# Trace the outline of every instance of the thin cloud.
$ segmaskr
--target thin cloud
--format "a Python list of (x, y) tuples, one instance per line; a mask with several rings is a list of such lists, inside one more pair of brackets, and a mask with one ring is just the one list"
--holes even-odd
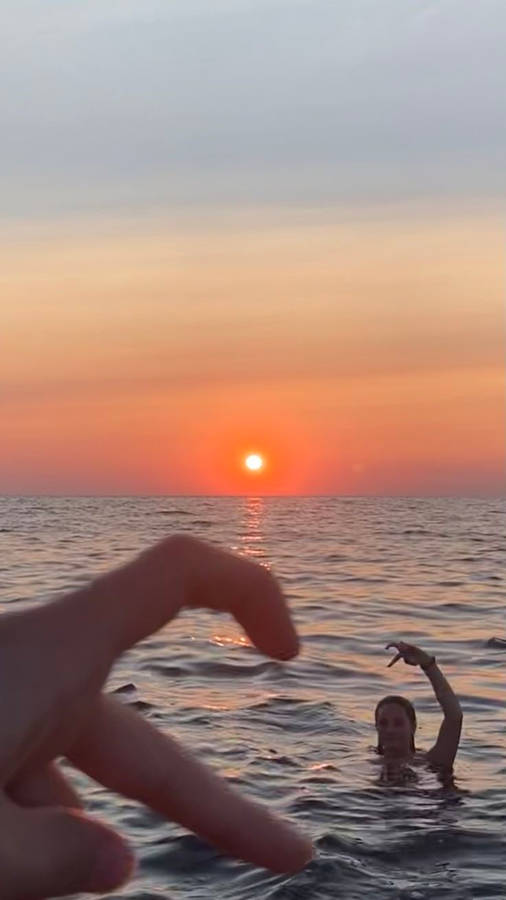
[[(2, 158), (4, 215), (48, 212), (49, 217), (62, 209), (144, 209), (186, 205), (260, 202), (317, 203), (422, 196), (493, 196), (504, 188), (502, 160), (506, 137), (506, 114), (501, 101), (505, 76), (506, 4), (494, 0), (422, 5), (416, 0), (376, 0), (251, 3), (210, 3), (188, 0), (183, 9), (176, 3), (53, 3), (43, 15), (27, 16), (17, 38), (6, 42), (1, 63), (0, 98), (3, 125)], [(38, 5), (26, 3), (23, 8), (34, 13)], [(7, 3), (7, 24), (15, 7)]]

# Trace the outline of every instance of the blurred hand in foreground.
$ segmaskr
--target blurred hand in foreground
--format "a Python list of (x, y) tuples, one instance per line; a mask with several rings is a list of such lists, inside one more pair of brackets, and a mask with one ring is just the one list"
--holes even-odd
[(202, 607), (231, 612), (260, 651), (280, 660), (290, 659), (298, 653), (298, 640), (279, 587), (266, 569), (187, 536), (174, 536), (154, 546), (126, 565), (101, 577), (84, 588), (42, 607), (0, 615), (0, 900), (36, 900), (78, 892), (106, 892), (128, 880), (134, 866), (133, 854), (122, 837), (106, 825), (85, 815), (79, 798), (58, 767), (57, 757), (66, 757), (72, 764), (113, 791), (139, 801), (213, 843), (224, 852), (280, 873), (300, 870), (312, 856), (311, 842), (287, 823), (236, 792), (174, 740), (160, 733), (130, 708), (101, 691), (116, 657), (175, 617), (182, 607)]

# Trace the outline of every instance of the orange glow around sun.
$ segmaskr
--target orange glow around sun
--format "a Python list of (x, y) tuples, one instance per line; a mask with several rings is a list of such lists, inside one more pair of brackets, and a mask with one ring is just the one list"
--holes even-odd
[(207, 493), (249, 496), (252, 492), (259, 496), (304, 493), (306, 484), (307, 441), (298, 423), (285, 422), (282, 430), (279, 426), (279, 417), (261, 416), (248, 408), (246, 417), (255, 419), (253, 423), (241, 421), (237, 412), (233, 421), (222, 421), (215, 415), (209, 422), (209, 430), (205, 431), (201, 422), (198, 433), (204, 438), (205, 450), (191, 460), (193, 473), (197, 472), (207, 479)]

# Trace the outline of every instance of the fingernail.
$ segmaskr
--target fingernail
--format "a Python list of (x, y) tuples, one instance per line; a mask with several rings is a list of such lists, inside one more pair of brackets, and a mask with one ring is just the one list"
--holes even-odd
[(105, 891), (120, 886), (132, 875), (135, 864), (135, 858), (129, 847), (125, 844), (121, 845), (117, 843), (113, 846), (107, 842), (100, 850), (94, 865), (90, 871), (85, 890), (93, 892)]

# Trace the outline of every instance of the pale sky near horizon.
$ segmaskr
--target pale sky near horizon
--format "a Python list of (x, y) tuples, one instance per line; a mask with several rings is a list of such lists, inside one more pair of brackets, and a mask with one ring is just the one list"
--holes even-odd
[[(0, 493), (239, 493), (500, 494), (504, 486), (504, 199), (506, 7), (503, 2), (376, 0), (186, 0), (184, 5), (164, 0), (8, 2), (2, 8), (5, 50), (0, 61), (0, 109), (4, 126), (0, 154), (2, 303)], [(264, 452), (268, 465), (260, 476), (247, 476), (239, 463), (247, 450)]]

